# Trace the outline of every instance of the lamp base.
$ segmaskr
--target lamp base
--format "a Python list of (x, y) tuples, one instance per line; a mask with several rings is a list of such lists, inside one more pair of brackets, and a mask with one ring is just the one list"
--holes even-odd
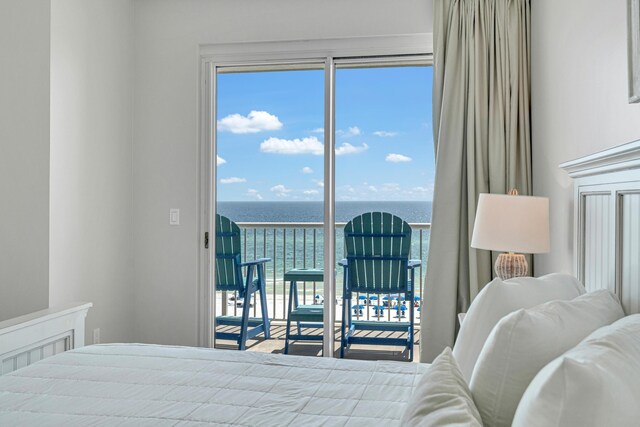
[(528, 264), (524, 255), (523, 254), (507, 253), (501, 253), (498, 257), (494, 266), (495, 272), (498, 278), (505, 280), (516, 277), (526, 276), (528, 272)]

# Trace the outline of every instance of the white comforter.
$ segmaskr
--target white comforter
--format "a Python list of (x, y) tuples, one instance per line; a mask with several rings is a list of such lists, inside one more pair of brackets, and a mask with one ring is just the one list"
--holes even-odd
[(362, 361), (276, 355), (262, 353), (133, 344), (115, 344), (85, 347), (48, 358), (0, 378), (0, 426), (65, 425), (194, 426), (198, 425), (301, 426), (389, 426), (398, 424), (413, 389), (427, 365), (414, 363)]

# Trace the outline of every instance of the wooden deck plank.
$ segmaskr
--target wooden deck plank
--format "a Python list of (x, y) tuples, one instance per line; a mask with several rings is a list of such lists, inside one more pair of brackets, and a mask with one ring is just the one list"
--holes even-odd
[[(347, 353), (346, 358), (364, 360), (390, 360), (405, 361), (409, 354), (402, 347), (353, 344)], [(277, 354), (282, 354), (284, 349), (285, 325), (272, 322), (271, 329), (271, 339), (267, 340), (260, 336), (247, 341), (247, 351), (252, 351)], [(298, 342), (292, 341), (289, 346), (289, 354), (293, 355), (314, 356), (321, 357), (322, 344), (314, 342)], [(397, 337), (406, 336), (406, 333), (383, 331), (359, 331), (357, 336), (380, 337)], [(215, 348), (236, 350), (238, 345), (233, 342), (219, 340)], [(419, 354), (419, 328), (415, 328), (416, 340), (414, 346), (415, 354)], [(322, 334), (322, 329), (318, 327), (315, 331), (311, 329), (305, 330), (305, 333), (313, 333)], [(231, 332), (232, 326), (219, 327), (219, 330)], [(334, 356), (339, 358), (339, 339), (336, 343), (337, 349)], [(336, 336), (339, 336), (339, 324), (335, 329)], [(415, 356), (413, 364), (419, 362)]]

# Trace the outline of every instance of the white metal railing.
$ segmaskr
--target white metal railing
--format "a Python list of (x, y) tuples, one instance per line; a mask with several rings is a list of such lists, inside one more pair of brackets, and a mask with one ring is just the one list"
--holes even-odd
[[(284, 282), (284, 272), (294, 268), (323, 268), (323, 222), (237, 222), (241, 230), (243, 261), (267, 256), (272, 259), (266, 266), (267, 288), (267, 300), (269, 317), (274, 320), (286, 320), (289, 284)], [(381, 295), (356, 295), (351, 301), (355, 308), (351, 308), (354, 318), (368, 320), (403, 320), (401, 307), (402, 301), (392, 301), (393, 296)], [(422, 298), (422, 284), (428, 249), (431, 223), (410, 223), (412, 230), (412, 241), (410, 258), (422, 260), (422, 264), (415, 272), (415, 296)], [(216, 296), (216, 301), (223, 314), (238, 315), (245, 301), (237, 301), (237, 295), (224, 292)], [(314, 282), (298, 284), (300, 304), (316, 304), (316, 295), (322, 295), (322, 284)], [(344, 243), (342, 229), (347, 222), (336, 222), (336, 260), (343, 259)], [(341, 268), (336, 265), (336, 289), (337, 303), (341, 305), (343, 280)], [(255, 294), (251, 303), (252, 316), (259, 314), (259, 301)], [(341, 307), (336, 312), (338, 321), (342, 313)], [(360, 301), (364, 302), (364, 308), (360, 309)], [(415, 321), (419, 319), (417, 307)], [(385, 307), (375, 310), (375, 305)]]

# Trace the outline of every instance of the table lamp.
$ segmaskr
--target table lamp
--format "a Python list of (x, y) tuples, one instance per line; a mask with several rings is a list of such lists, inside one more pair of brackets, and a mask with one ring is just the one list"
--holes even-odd
[(490, 194), (480, 194), (477, 209), (471, 245), (474, 248), (504, 252), (498, 256), (495, 265), (495, 273), (500, 279), (504, 280), (514, 277), (526, 276), (528, 272), (528, 267), (526, 259), (523, 253), (532, 254), (549, 252), (549, 198), (518, 195), (517, 190), (512, 190), (508, 195)]

